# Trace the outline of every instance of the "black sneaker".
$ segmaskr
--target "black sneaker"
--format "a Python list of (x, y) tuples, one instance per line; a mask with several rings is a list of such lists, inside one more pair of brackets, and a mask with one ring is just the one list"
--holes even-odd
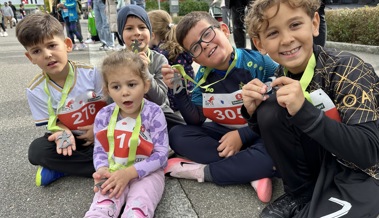
[(288, 194), (284, 194), (264, 208), (260, 215), (260, 218), (288, 218), (292, 217), (297, 214), (300, 210), (304, 208), (307, 203), (311, 200), (311, 196), (309, 195), (295, 196)]
[(99, 50), (105, 50), (106, 44), (103, 43), (99, 48)]

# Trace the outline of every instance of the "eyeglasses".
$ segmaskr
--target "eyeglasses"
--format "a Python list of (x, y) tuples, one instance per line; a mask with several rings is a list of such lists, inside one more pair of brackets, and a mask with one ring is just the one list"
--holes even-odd
[(203, 47), (201, 45), (202, 42), (207, 43), (211, 42), (215, 37), (216, 35), (214, 28), (218, 28), (218, 26), (211, 25), (205, 30), (198, 41), (190, 47), (189, 52), (193, 58), (195, 58), (199, 56), (203, 51)]

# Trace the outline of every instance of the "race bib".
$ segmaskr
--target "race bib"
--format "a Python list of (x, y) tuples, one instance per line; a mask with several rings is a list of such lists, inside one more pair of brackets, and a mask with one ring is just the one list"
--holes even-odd
[(216, 94), (210, 93), (202, 93), (203, 99), (203, 112), (205, 116), (215, 122), (228, 127), (233, 128), (239, 128), (247, 125), (246, 120), (242, 117), (241, 112), (241, 107), (243, 103), (242, 98), (241, 90), (231, 93)]
[(58, 118), (60, 122), (66, 126), (71, 130), (77, 130), (81, 126), (93, 125), (94, 120), (96, 115), (99, 110), (107, 104), (101, 97), (96, 95), (95, 91), (89, 91), (74, 98), (68, 98), (65, 104), (58, 113)]
[[(135, 123), (135, 119), (127, 117), (117, 122), (114, 133), (114, 157), (115, 163), (125, 165), (127, 164), (130, 145), (130, 141)], [(139, 136), (135, 162), (139, 162), (145, 159), (150, 156), (153, 150), (153, 145), (152, 140), (150, 135), (142, 124)], [(107, 137), (107, 127), (97, 133), (96, 137), (101, 144), (104, 149), (108, 154), (109, 151), (109, 143)]]
[(326, 116), (337, 121), (341, 122), (341, 119), (337, 109), (334, 104), (332, 100), (330, 98), (321, 88), (310, 93), (310, 97), (313, 105), (317, 108), (325, 112)]

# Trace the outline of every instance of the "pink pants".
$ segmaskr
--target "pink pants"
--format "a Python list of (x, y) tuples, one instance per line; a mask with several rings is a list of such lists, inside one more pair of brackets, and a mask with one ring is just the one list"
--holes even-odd
[(118, 218), (122, 207), (125, 203), (125, 208), (121, 218), (127, 218), (134, 217), (132, 218), (146, 217), (153, 218), (155, 210), (163, 194), (165, 182), (163, 169), (161, 169), (141, 179), (135, 179), (130, 182), (122, 195), (118, 199), (114, 198), (109, 199), (107, 195), (103, 195), (99, 192), (95, 193), (90, 209), (85, 214), (84, 218), (113, 217)]

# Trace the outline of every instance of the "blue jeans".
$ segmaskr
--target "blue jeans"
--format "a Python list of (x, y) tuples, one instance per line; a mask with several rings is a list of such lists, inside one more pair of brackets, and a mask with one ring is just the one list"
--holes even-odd
[(110, 31), (109, 23), (106, 14), (106, 10), (105, 12), (106, 5), (101, 1), (103, 0), (94, 0), (93, 3), (93, 8), (95, 15), (95, 19), (96, 27), (98, 34), (99, 37), (102, 42), (108, 46), (114, 46), (114, 39), (111, 32)]
[(131, 3), (136, 5), (140, 6), (145, 9), (145, 4), (146, 6), (145, 0), (132, 0)]

